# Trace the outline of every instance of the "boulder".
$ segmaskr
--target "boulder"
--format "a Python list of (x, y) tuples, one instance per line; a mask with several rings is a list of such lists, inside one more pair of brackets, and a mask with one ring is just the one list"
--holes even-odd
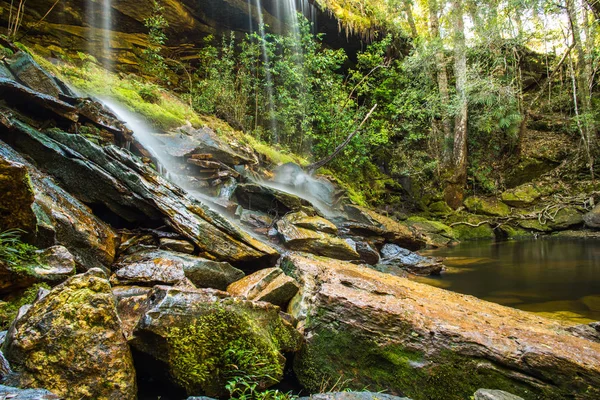
[(111, 289), (116, 301), (116, 306), (117, 312), (121, 321), (121, 325), (124, 335), (128, 341), (133, 335), (133, 331), (141, 316), (145, 311), (146, 301), (149, 294), (153, 288), (137, 286), (116, 286)]
[(277, 222), (276, 226), (282, 240), (286, 247), (292, 250), (311, 253), (343, 260), (357, 260), (361, 257), (357, 252), (354, 246), (350, 245), (347, 241), (338, 237), (329, 234), (298, 227), (290, 223), (287, 220), (283, 219)]
[(0, 293), (9, 293), (17, 289), (25, 288), (37, 283), (43, 282), (55, 285), (64, 281), (75, 274), (75, 262), (73, 257), (66, 248), (60, 246), (57, 246), (44, 250), (37, 251), (32, 254), (32, 260), (21, 263), (15, 263), (0, 261)]
[(523, 398), (504, 391), (499, 390), (485, 389), (480, 389), (475, 392), (474, 396), (474, 400), (524, 400)]
[[(0, 189), (8, 189), (0, 191), (0, 225), (22, 229), (34, 235), (33, 242), (40, 247), (45, 247), (59, 244), (65, 246), (74, 257), (77, 264), (82, 270), (108, 267), (113, 263), (115, 256), (117, 237), (112, 228), (94, 215), (90, 209), (64, 190), (50, 177), (35, 167), (0, 140)], [(3, 175), (1, 165), (8, 165), (20, 171), (17, 175)], [(9, 206), (3, 211), (3, 205)], [(12, 182), (6, 187), (6, 182)]]
[(425, 246), (426, 241), (407, 226), (396, 221), (390, 218), (363, 207), (352, 205), (346, 205), (344, 209), (349, 218), (355, 222), (345, 223), (344, 227), (349, 230), (354, 234), (366, 237), (380, 236), (387, 241), (412, 250), (417, 250)]
[(43, 389), (21, 389), (4, 385), (0, 385), (0, 398), (4, 399), (17, 400), (59, 400), (63, 398), (56, 395), (47, 390)]
[(431, 275), (439, 275), (444, 268), (443, 264), (438, 260), (429, 257), (425, 257), (393, 244), (385, 244), (381, 250), (381, 259), (380, 264), (387, 266), (392, 266), (400, 268), (414, 274), (426, 276)]
[(596, 229), (600, 229), (600, 204), (584, 215), (583, 220), (584, 218), (585, 225), (589, 228)]
[(333, 392), (325, 393), (313, 394), (308, 397), (302, 397), (298, 400), (411, 400), (405, 397), (400, 397), (382, 393), (375, 393), (366, 391), (354, 392), (346, 391), (344, 392)]
[(301, 337), (295, 329), (280, 316), (279, 308), (264, 302), (255, 303), (230, 296), (226, 293), (210, 289), (181, 289), (162, 286), (156, 286), (149, 294), (143, 315), (136, 326), (131, 343), (137, 350), (152, 356), (165, 364), (174, 383), (187, 391), (189, 395), (202, 394), (215, 397), (227, 395), (226, 382), (238, 371), (243, 371), (260, 390), (281, 381), (285, 362), (282, 352), (297, 351), (301, 343)]
[(249, 300), (266, 301), (284, 308), (298, 291), (299, 287), (295, 280), (287, 275), (279, 268), (271, 268), (259, 271), (231, 284), (227, 289), (230, 294), (243, 297)]
[(153, 285), (158, 284), (174, 285), (180, 283), (187, 278), (197, 287), (206, 288), (226, 289), (228, 285), (243, 277), (244, 273), (225, 262), (218, 262), (185, 254), (162, 250), (145, 250), (122, 257), (115, 266), (116, 271), (112, 279), (115, 284)]
[(541, 195), (537, 188), (532, 184), (525, 184), (512, 189), (508, 190), (502, 193), (501, 198), (502, 202), (510, 206), (515, 207), (526, 207), (532, 205)]
[(181, 240), (166, 238), (160, 238), (160, 249), (162, 249), (181, 253), (190, 254), (194, 253), (195, 249), (193, 244), (185, 240)]
[(337, 234), (338, 229), (333, 223), (324, 218), (317, 216), (309, 216), (304, 212), (300, 211), (300, 212), (291, 213), (286, 215), (282, 218), (286, 222), (301, 228), (309, 229), (310, 230), (332, 234)]
[(473, 213), (498, 217), (504, 217), (508, 216), (511, 212), (510, 207), (498, 200), (494, 198), (485, 198), (473, 196), (464, 200), (464, 204), (469, 211)]
[(306, 207), (311, 207), (310, 203), (292, 194), (270, 187), (257, 183), (245, 183), (237, 186), (235, 190), (234, 195), (239, 205), (246, 209), (264, 212), (270, 215), (281, 216), (293, 211), (299, 211)]
[(312, 256), (306, 257), (290, 253), (282, 259), (281, 268), (300, 283), (301, 289), (289, 306), (290, 313), (298, 319), (306, 341), (301, 351), (295, 358), (294, 370), (301, 384), (309, 390), (317, 391), (322, 382), (347, 382), (347, 388), (381, 390), (396, 395), (405, 395), (417, 400), (434, 399), (465, 400), (481, 387), (491, 387), (528, 398), (553, 399), (597, 399), (600, 395), (600, 344), (572, 335), (563, 322), (547, 319), (525, 312), (385, 274), (346, 262)]
[(278, 256), (277, 251), (246, 233), (215, 212), (199, 202), (190, 198), (178, 187), (173, 185), (130, 153), (114, 146), (100, 147), (81, 135), (68, 134), (57, 129), (49, 130), (44, 134), (15, 119), (11, 119), (7, 129), (0, 131), (0, 137), (6, 138), (12, 147), (34, 159), (38, 165), (60, 180), (62, 185), (82, 201), (89, 204), (100, 204), (107, 208), (110, 214), (123, 220), (143, 224), (164, 222), (181, 235), (190, 240), (203, 252), (219, 260), (243, 264), (274, 264)]
[(438, 221), (427, 220), (427, 219), (420, 217), (409, 217), (405, 223), (415, 231), (419, 235), (425, 238), (428, 246), (433, 247), (441, 247), (446, 246), (456, 241), (456, 235), (451, 227)]
[(98, 269), (93, 269), (84, 274), (75, 276), (53, 289), (47, 296), (33, 304), (11, 327), (5, 344), (6, 356), (17, 373), (18, 386), (29, 388), (44, 387), (66, 399), (96, 398), (117, 399), (135, 399), (137, 391), (132, 357), (121, 328), (110, 286), (103, 272)]

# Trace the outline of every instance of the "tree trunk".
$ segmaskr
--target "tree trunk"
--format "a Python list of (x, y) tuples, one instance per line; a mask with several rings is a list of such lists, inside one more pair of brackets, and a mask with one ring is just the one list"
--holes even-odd
[(439, 12), (437, 0), (430, 0), (429, 4), (430, 24), (430, 32), (432, 41), (437, 48), (435, 53), (437, 68), (437, 81), (440, 94), (442, 110), (442, 125), (443, 137), (441, 141), (442, 155), (442, 160), (445, 167), (450, 166), (452, 157), (451, 144), (453, 139), (452, 136), (451, 122), (448, 116), (448, 109), (450, 102), (449, 90), (445, 56), (444, 56), (442, 40), (439, 29)]
[(463, 11), (462, 0), (454, 0), (453, 5), (455, 18), (454, 29), (454, 45), (456, 88), (458, 99), (458, 110), (455, 118), (452, 174), (448, 180), (445, 192), (445, 199), (448, 205), (455, 209), (462, 205), (467, 179), (467, 133), (468, 105), (466, 91), (467, 74), (466, 47), (464, 28)]
[(408, 22), (411, 33), (411, 37), (415, 40), (418, 36), (418, 34), (412, 10), (412, 4), (411, 0), (403, 0), (404, 10), (406, 14), (407, 18), (407, 22)]

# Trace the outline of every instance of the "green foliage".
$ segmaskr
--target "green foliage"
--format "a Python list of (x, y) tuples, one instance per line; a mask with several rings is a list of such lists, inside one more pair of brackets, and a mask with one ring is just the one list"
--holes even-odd
[(32, 304), (35, 299), (40, 288), (49, 289), (51, 288), (45, 283), (36, 284), (22, 291), (12, 295), (4, 301), (0, 301), (0, 330), (7, 330), (12, 322), (16, 317), (18, 311), (23, 305)]
[(258, 389), (258, 384), (250, 379), (246, 377), (237, 377), (227, 383), (226, 388), (229, 391), (231, 400), (292, 400), (297, 398), (297, 396), (287, 393), (280, 392), (279, 390), (264, 390), (262, 391)]
[(3, 262), (9, 265), (12, 269), (26, 266), (36, 262), (38, 258), (36, 251), (38, 250), (36, 247), (23, 242), (20, 237), (26, 232), (18, 229), (10, 229), (0, 233), (0, 262)]
[(144, 72), (152, 76), (157, 77), (163, 81), (167, 81), (167, 67), (166, 60), (162, 53), (163, 48), (167, 41), (167, 37), (165, 31), (169, 24), (163, 15), (164, 7), (160, 4), (160, 0), (152, 0), (152, 15), (148, 18), (144, 20), (145, 27), (148, 28), (148, 47), (143, 50), (142, 65)]

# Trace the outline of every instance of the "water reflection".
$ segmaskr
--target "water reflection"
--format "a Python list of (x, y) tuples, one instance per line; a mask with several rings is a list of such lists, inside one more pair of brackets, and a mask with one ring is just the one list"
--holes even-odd
[(417, 279), (423, 282), (461, 293), (473, 295), (486, 300), (551, 317), (581, 323), (600, 320), (600, 240), (588, 240), (545, 238), (544, 239), (490, 243), (486, 242), (465, 243), (456, 247), (427, 252), (427, 254), (446, 258), (445, 264), (449, 267), (448, 272), (437, 278)]

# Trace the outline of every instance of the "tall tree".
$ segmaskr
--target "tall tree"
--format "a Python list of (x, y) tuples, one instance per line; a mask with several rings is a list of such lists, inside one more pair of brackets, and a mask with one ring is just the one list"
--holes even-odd
[(443, 43), (439, 26), (439, 16), (440, 10), (437, 0), (429, 0), (430, 38), (435, 48), (435, 54), (437, 69), (436, 73), (437, 77), (437, 81), (441, 102), (442, 124), (443, 136), (441, 142), (443, 160), (443, 164), (447, 166), (451, 163), (452, 150), (450, 144), (452, 141), (452, 135), (451, 122), (448, 115), (448, 111), (450, 100), (446, 58), (444, 54)]
[(452, 173), (448, 180), (445, 190), (445, 199), (448, 205), (455, 209), (462, 205), (467, 179), (467, 133), (468, 111), (468, 103), (466, 90), (467, 80), (467, 68), (466, 45), (464, 23), (464, 13), (462, 0), (453, 0), (452, 4), (454, 17), (454, 48), (456, 89), (458, 101), (458, 109), (455, 117), (454, 136), (454, 141), (452, 163)]

